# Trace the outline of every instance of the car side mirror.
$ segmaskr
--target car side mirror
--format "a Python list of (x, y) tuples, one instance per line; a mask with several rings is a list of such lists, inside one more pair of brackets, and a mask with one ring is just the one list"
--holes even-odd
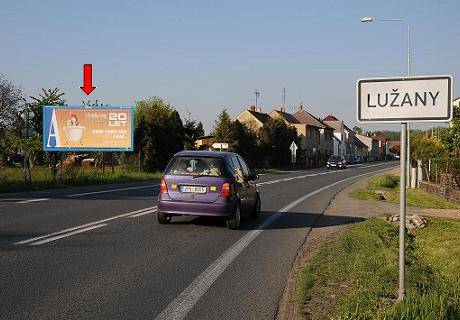
[(249, 174), (249, 175), (247, 179), (250, 181), (256, 180), (259, 179), (259, 175), (254, 173), (253, 173)]

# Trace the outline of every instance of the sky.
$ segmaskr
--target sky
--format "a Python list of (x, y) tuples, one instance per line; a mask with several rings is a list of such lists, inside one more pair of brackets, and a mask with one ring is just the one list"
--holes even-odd
[[(0, 12), (0, 73), (20, 87), (26, 96), (36, 96), (42, 88), (61, 88), (69, 105), (81, 105), (83, 100), (97, 100), (108, 105), (132, 105), (138, 100), (156, 95), (174, 106), (184, 118), (190, 116), (203, 122), (206, 132), (210, 131), (218, 114), (226, 108), (233, 117), (253, 103), (254, 91), (260, 90), (259, 105), (265, 113), (282, 103), (282, 88), (286, 87), (286, 103), (289, 111), (300, 104), (317, 117), (323, 118), (330, 112), (352, 127), (356, 124), (356, 82), (358, 78), (401, 76), (406, 74), (406, 23), (360, 23), (362, 17), (405, 19), (411, 25), (412, 75), (428, 75), (451, 74), (454, 78), (454, 96), (460, 96), (460, 85), (455, 80), (460, 74), (460, 30), (459, 23), (460, 1), (263, 1), (173, 1), (85, 1), (23, 1), (3, 0)], [(88, 98), (79, 88), (82, 84), (82, 66), (86, 63), (93, 63), (93, 83), (97, 88)], [(397, 125), (360, 125), (367, 129), (398, 129)]]

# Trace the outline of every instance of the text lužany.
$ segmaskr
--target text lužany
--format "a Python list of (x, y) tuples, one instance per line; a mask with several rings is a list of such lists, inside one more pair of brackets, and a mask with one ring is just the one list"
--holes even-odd
[(410, 93), (406, 92), (399, 92), (399, 89), (392, 89), (392, 92), (381, 93), (373, 94), (367, 94), (367, 103), (369, 108), (384, 107), (425, 107), (429, 106), (436, 107), (436, 101), (439, 95), (440, 91), (433, 92), (429, 91), (417, 92)]

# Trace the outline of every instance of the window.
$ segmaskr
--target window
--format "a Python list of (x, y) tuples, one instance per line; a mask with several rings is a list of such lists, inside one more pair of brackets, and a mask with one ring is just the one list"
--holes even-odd
[(241, 165), (243, 173), (245, 176), (249, 176), (250, 172), (249, 168), (245, 162), (241, 157), (238, 157), (238, 159)]
[(216, 176), (222, 176), (224, 172), (223, 171), (223, 165), (222, 160), (218, 158), (204, 157), (192, 157), (183, 156), (179, 157), (175, 157), (170, 164), (164, 174), (179, 175), (193, 175)]

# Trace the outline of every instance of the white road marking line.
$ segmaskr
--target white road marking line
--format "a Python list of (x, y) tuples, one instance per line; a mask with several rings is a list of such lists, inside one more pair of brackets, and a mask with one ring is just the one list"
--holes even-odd
[(154, 210), (148, 210), (150, 211), (143, 212), (136, 214), (128, 216), (127, 218), (135, 218), (145, 215), (157, 212), (157, 209), (152, 209)]
[(49, 238), (39, 241), (31, 243), (30, 245), (34, 246), (39, 245), (46, 243), (47, 243), (61, 239), (67, 237), (77, 234), (85, 232), (98, 228), (103, 227), (108, 225), (104, 223), (105, 224), (100, 224), (91, 226), (86, 228), (76, 230), (76, 231), (71, 232), (63, 234), (53, 237)]
[(114, 189), (104, 190), (89, 192), (81, 193), (66, 195), (68, 197), (76, 197), (89, 195), (96, 194), (108, 193), (121, 191), (128, 190), (142, 189), (147, 188), (151, 188), (161, 186), (158, 184), (153, 185), (141, 186), (122, 188)]
[(343, 179), (307, 194), (282, 208), (279, 212), (271, 215), (255, 230), (248, 232), (228, 249), (207, 268), (175, 299), (155, 318), (158, 320), (180, 320), (185, 318), (188, 313), (196, 304), (214, 282), (226, 269), (241, 252), (261, 233), (270, 225), (282, 215), (281, 213), (286, 212), (312, 196), (344, 182), (349, 181), (367, 175), (374, 174), (377, 172), (387, 170), (387, 168), (361, 174), (351, 177)]
[(90, 226), (91, 226), (107, 222), (113, 220), (121, 218), (134, 214), (154, 209), (156, 209), (156, 206), (152, 206), (154, 207), (149, 207), (133, 211), (127, 213), (114, 216), (104, 219), (85, 224), (74, 227), (69, 228), (40, 236), (20, 241), (13, 243), (16, 245), (26, 244), (29, 243), (42, 239), (69, 232)]
[(20, 201), (16, 202), (16, 203), (20, 204), (24, 204), (34, 202), (38, 202), (51, 200), (48, 198), (38, 198), (36, 199), (32, 199)]

